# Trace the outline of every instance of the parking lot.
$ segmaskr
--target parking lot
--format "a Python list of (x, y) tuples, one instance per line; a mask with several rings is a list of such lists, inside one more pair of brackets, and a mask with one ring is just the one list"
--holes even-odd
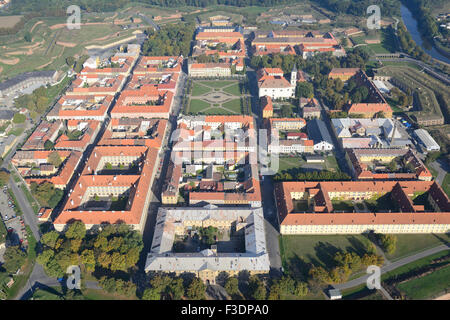
[(10, 196), (5, 186), (0, 193), (0, 215), (5, 225), (8, 232), (8, 237), (7, 246), (16, 246), (20, 244), (27, 245), (27, 236), (24, 223), (22, 217), (17, 214), (15, 205), (13, 200)]

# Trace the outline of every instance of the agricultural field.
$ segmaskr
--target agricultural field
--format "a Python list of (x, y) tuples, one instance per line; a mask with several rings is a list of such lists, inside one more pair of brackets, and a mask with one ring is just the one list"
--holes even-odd
[(24, 16), (18, 15), (14, 16), (0, 16), (0, 26), (3, 28), (11, 28), (15, 26), (21, 19)]
[(225, 115), (243, 114), (243, 100), (241, 93), (241, 88), (243, 84), (239, 81), (235, 80), (193, 80), (191, 83), (192, 87), (191, 90), (190, 97), (185, 114)]

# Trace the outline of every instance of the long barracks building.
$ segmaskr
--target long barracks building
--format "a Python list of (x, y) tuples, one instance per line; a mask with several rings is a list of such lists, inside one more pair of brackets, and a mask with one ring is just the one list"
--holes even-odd
[[(283, 182), (275, 185), (275, 195), (281, 234), (355, 234), (373, 231), (377, 233), (445, 233), (450, 231), (450, 202), (448, 197), (439, 185), (433, 181), (347, 181), (343, 182), (335, 181), (322, 182), (311, 181), (307, 182)], [(338, 210), (333, 206), (342, 201), (364, 202), (364, 206), (372, 209), (356, 210), (357, 206), (351, 210)], [(385, 197), (384, 202), (389, 204), (390, 208), (379, 206), (373, 207), (368, 205), (375, 199), (379, 199)]]

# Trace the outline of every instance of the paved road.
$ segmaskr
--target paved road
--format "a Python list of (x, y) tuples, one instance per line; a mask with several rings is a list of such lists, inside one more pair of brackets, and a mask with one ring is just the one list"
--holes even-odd
[[(395, 261), (388, 265), (383, 266), (381, 269), (381, 273), (383, 274), (410, 263), (428, 256), (450, 249), (450, 244), (444, 244), (439, 246), (429, 249), (408, 257)], [(366, 283), (367, 279), (370, 275), (369, 274), (356, 279), (355, 279), (343, 284), (339, 284), (334, 286), (336, 289), (343, 290), (351, 288)]]
[[(46, 275), (42, 266), (36, 263), (34, 268), (27, 283), (19, 292), (15, 299), (16, 300), (26, 300), (30, 298), (35, 290), (39, 288), (46, 287), (59, 287), (65, 285), (64, 283), (60, 283), (56, 278), (51, 278)], [(102, 289), (98, 285), (98, 281), (84, 281), (83, 285), (89, 289)]]
[(429, 164), (438, 172), (438, 176), (436, 178), (436, 182), (437, 180), (438, 184), (442, 185), (443, 182), (446, 174), (449, 172), (450, 172), (450, 167), (446, 161), (444, 160), (439, 159)]

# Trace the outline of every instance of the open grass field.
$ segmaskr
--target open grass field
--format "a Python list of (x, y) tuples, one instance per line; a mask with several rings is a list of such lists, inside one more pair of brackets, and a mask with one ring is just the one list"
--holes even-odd
[(431, 264), (433, 260), (443, 257), (449, 254), (450, 254), (450, 250), (446, 250), (429, 256), (415, 261), (401, 267), (395, 269), (382, 275), (381, 279), (382, 281), (402, 274), (407, 273), (411, 271), (422, 267)]
[(234, 83), (234, 84), (223, 89), (223, 91), (231, 94), (232, 95), (239, 96), (241, 94), (240, 85), (238, 83)]
[(241, 112), (241, 103), (240, 99), (235, 99), (224, 103), (222, 106), (227, 109), (232, 111), (236, 114), (242, 113)]
[(442, 183), (442, 187), (448, 196), (450, 197), (450, 175), (448, 172), (445, 176), (445, 177)]
[(348, 289), (342, 291), (342, 299), (345, 300), (384, 300), (383, 296), (380, 292), (375, 289), (373, 290), (369, 290), (365, 284), (362, 285)]
[(200, 113), (206, 109), (210, 107), (210, 104), (202, 100), (196, 99), (191, 99), (189, 108), (190, 112), (195, 113)]
[(334, 155), (329, 155), (331, 156), (326, 157), (325, 162), (325, 166), (327, 170), (334, 171), (340, 171), (336, 158)]
[(300, 157), (280, 157), (279, 160), (279, 168), (278, 173), (282, 173), (286, 172), (289, 173), (292, 171), (296, 171), (295, 169), (301, 168), (306, 162)]
[(236, 83), (236, 81), (218, 80), (213, 80), (211, 81), (199, 81), (200, 84), (205, 85), (209, 87), (218, 89), (226, 87), (232, 84)]
[(3, 28), (11, 28), (15, 26), (21, 19), (24, 16), (18, 15), (14, 16), (0, 16), (0, 26)]
[(410, 299), (420, 300), (429, 298), (442, 293), (450, 288), (450, 265), (444, 268), (433, 272), (425, 276), (402, 283), (397, 286), (399, 290), (405, 294)]
[(329, 267), (333, 265), (333, 259), (335, 254), (341, 250), (345, 250), (355, 252), (362, 255), (368, 251), (371, 244), (370, 240), (362, 235), (284, 235), (280, 237), (280, 252), (283, 265), (285, 271), (293, 275), (304, 279), (308, 270), (307, 264), (311, 263), (317, 266)]
[(192, 89), (192, 96), (198, 96), (202, 95), (211, 91), (211, 88), (205, 86), (199, 83), (195, 82)]
[(389, 260), (394, 261), (405, 257), (422, 251), (442, 244), (446, 242), (450, 241), (450, 235), (448, 234), (397, 234), (397, 248), (393, 255), (386, 255)]

